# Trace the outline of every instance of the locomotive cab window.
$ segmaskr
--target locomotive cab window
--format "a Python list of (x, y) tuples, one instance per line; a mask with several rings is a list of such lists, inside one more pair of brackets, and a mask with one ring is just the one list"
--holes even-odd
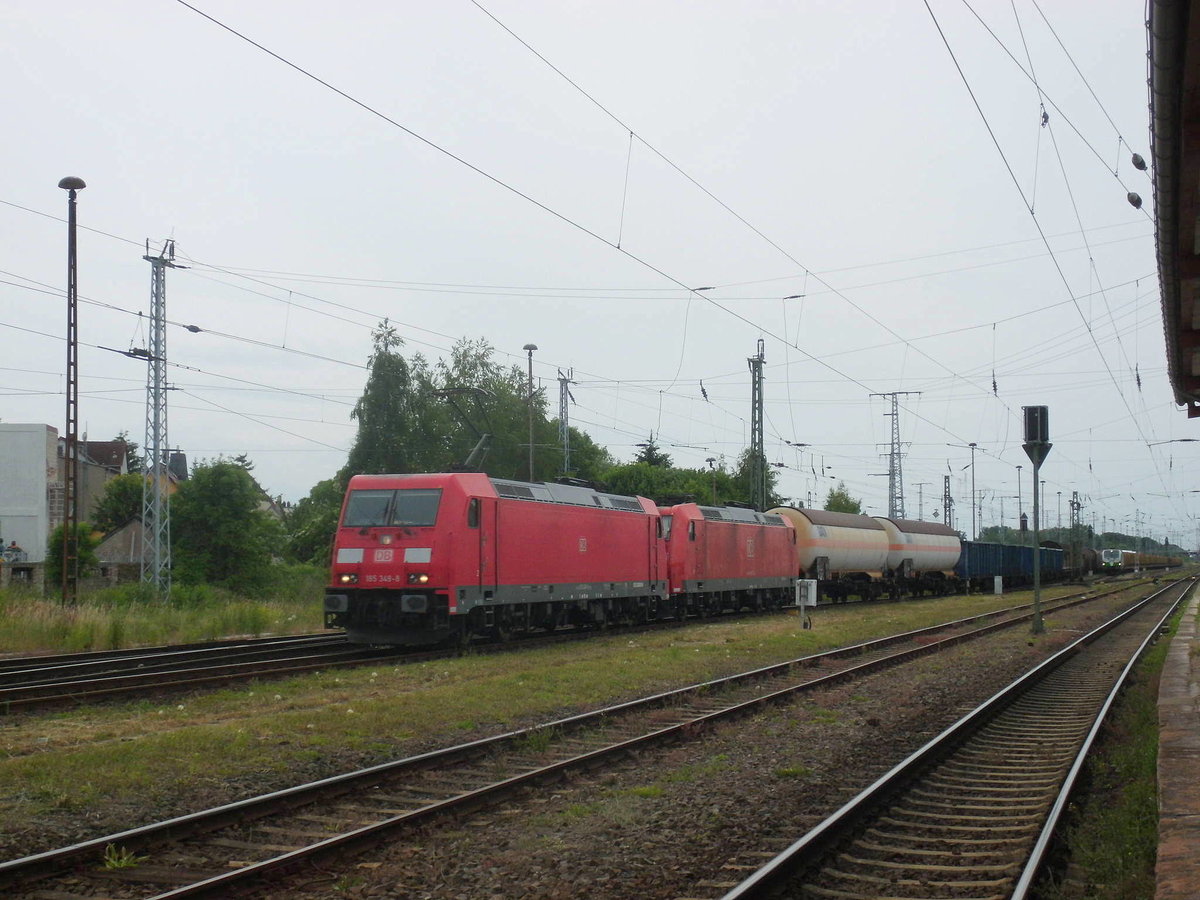
[(442, 491), (438, 489), (407, 489), (396, 491), (396, 495), (390, 525), (427, 527), (435, 524)]
[(343, 522), (343, 527), (362, 527), (386, 525), (388, 512), (394, 492), (390, 490), (356, 490), (351, 493)]
[(400, 490), (359, 490), (351, 492), (342, 526), (347, 527), (364, 527), (397, 526), (424, 527), (435, 525), (442, 489), (404, 489)]
[(696, 541), (696, 524), (693, 520), (688, 523), (688, 537), (689, 541)]
[(468, 504), (467, 513), (467, 525), (471, 528), (479, 528), (479, 512), (480, 502), (478, 498), (471, 498)]
[(673, 518), (668, 516), (659, 518), (659, 536), (669, 541), (672, 532)]

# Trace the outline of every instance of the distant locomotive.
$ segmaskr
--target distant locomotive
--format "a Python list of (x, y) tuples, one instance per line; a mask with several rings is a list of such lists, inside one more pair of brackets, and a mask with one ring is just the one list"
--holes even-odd
[(1149, 554), (1136, 551), (1109, 548), (1100, 551), (1100, 562), (1101, 570), (1110, 573), (1134, 572), (1145, 569), (1159, 569), (1179, 566), (1182, 562), (1179, 558), (1158, 554)]

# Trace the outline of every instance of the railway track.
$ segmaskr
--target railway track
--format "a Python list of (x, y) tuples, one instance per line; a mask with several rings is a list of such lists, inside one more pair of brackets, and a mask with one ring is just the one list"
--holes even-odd
[[(343, 634), (314, 633), (301, 635), (217, 641), (194, 644), (41, 656), (0, 658), (0, 716), (129, 697), (141, 697), (247, 681), (256, 678), (280, 678), (330, 668), (359, 666), (382, 661), (392, 664), (422, 662), (455, 656), (461, 651), (448, 648), (415, 651), (350, 645)], [(565, 631), (556, 634), (526, 636), (511, 642), (472, 645), (472, 652), (488, 653), (531, 648), (559, 641), (586, 639), (591, 632)], [(629, 633), (694, 624), (698, 620), (688, 619), (683, 622), (667, 621), (647, 625), (612, 627), (610, 633)], [(1102, 596), (1084, 592), (1074, 596)]]
[(727, 893), (723, 900), (776, 897), (834, 900), (910, 898), (1026, 898), (1091, 745), (1125, 678), (1194, 584), (1190, 581), (1168, 586), (1067, 647), (947, 729)]
[(216, 642), (209, 644), (37, 657), (0, 659), (0, 714), (86, 703), (128, 695), (144, 695), (248, 680), (257, 677), (280, 677), (334, 667), (361, 665), (382, 659), (394, 659), (395, 652), (350, 645), (342, 635), (311, 635)]
[[(1027, 621), (1031, 614), (1022, 607), (814, 655), (530, 728), (394, 762), (0, 864), (0, 893), (13, 897), (56, 898), (228, 896), (307, 863), (338, 856), (402, 834), (438, 816), (495, 804), (517, 792), (561, 778), (565, 773), (612, 764), (632, 752), (700, 733), (713, 723), (920, 656)], [(1075, 597), (1059, 605), (1047, 604), (1048, 611), (1095, 599)]]
[[(139, 697), (247, 681), (258, 678), (279, 678), (332, 668), (361, 666), (373, 663), (409, 664), (453, 657), (463, 653), (460, 647), (445, 647), (417, 650), (350, 644), (344, 635), (327, 633), (112, 651), (0, 659), (0, 715), (85, 704), (129, 696)], [(530, 649), (555, 643), (589, 638), (592, 632), (576, 629), (547, 634), (524, 635), (510, 640), (472, 644), (470, 653), (498, 653)], [(695, 619), (609, 627), (608, 634), (637, 633), (694, 624)], [(780, 611), (772, 610), (743, 615), (773, 615)]]

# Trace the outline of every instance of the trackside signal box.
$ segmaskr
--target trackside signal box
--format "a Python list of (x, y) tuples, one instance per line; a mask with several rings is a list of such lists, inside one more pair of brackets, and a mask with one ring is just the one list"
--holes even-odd
[(1024, 406), (1025, 439), (1026, 443), (1044, 444), (1049, 442), (1048, 429), (1048, 406)]
[(795, 605), (798, 607), (817, 607), (817, 586), (818, 582), (814, 579), (796, 579), (796, 601)]

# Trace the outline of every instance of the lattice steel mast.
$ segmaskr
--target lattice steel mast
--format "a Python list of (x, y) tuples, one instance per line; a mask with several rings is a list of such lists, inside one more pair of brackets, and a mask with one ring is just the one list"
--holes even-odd
[(891, 401), (891, 411), (884, 414), (891, 417), (891, 440), (889, 458), (889, 510), (888, 517), (892, 519), (905, 519), (905, 511), (902, 469), (902, 450), (898, 410), (898, 397), (902, 395), (920, 394), (916, 391), (899, 391), (895, 392), (873, 394), (869, 396), (888, 397)]
[(167, 240), (158, 256), (150, 256), (148, 243), (144, 259), (152, 264), (150, 332), (147, 353), (147, 392), (145, 446), (146, 473), (143, 482), (142, 521), (143, 525), (142, 582), (152, 586), (162, 600), (169, 596), (171, 585), (171, 555), (170, 544), (167, 406), (165, 308), (166, 268), (176, 268), (174, 241)]
[(563, 451), (562, 475), (569, 475), (571, 471), (570, 460), (569, 405), (574, 399), (568, 386), (573, 383), (573, 369), (569, 369), (565, 375), (560, 368), (557, 375), (560, 389), (559, 406), (559, 436)]
[(748, 359), (749, 367), (752, 374), (752, 404), (750, 464), (751, 488), (751, 503), (756, 510), (762, 511), (767, 505), (767, 469), (764, 448), (764, 413), (763, 390), (764, 340), (760, 338), (757, 343), (757, 356)]

